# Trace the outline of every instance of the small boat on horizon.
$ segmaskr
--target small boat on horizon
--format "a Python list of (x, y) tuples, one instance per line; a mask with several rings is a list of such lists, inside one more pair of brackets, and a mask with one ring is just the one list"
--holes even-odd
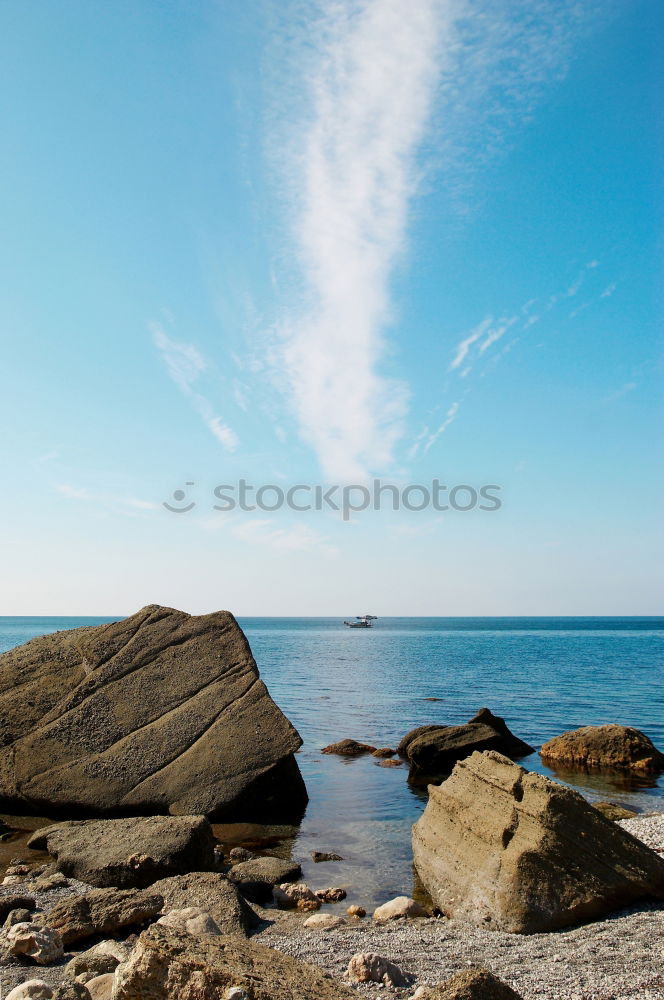
[(377, 616), (366, 614), (367, 615), (357, 616), (355, 621), (351, 621), (345, 620), (343, 624), (351, 628), (371, 628), (374, 620), (377, 620)]

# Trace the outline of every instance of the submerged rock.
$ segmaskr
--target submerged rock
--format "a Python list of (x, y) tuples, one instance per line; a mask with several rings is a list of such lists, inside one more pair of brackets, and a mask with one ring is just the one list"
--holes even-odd
[(406, 735), (399, 745), (399, 753), (406, 758), (410, 766), (409, 780), (435, 779), (449, 774), (455, 763), (476, 751), (493, 750), (511, 758), (519, 758), (534, 752), (534, 748), (518, 738), (510, 731), (503, 719), (492, 714), (489, 709), (483, 708), (465, 725), (455, 726), (429, 726), (419, 727)]
[(315, 863), (319, 863), (331, 861), (344, 861), (343, 857), (333, 852), (312, 851), (311, 854), (312, 859)]
[(566, 765), (628, 770), (644, 773), (658, 773), (664, 770), (664, 756), (644, 733), (634, 728), (617, 725), (585, 726), (565, 733), (550, 740), (542, 746), (540, 753), (543, 760)]
[(372, 754), (378, 749), (371, 745), (358, 742), (352, 739), (344, 739), (336, 743), (331, 744), (323, 748), (321, 752), (325, 754), (333, 754), (351, 757), (367, 754)]
[(254, 902), (265, 902), (271, 898), (274, 886), (287, 882), (292, 882), (301, 876), (301, 867), (297, 862), (287, 861), (271, 856), (264, 856), (232, 866), (227, 878), (235, 884), (244, 897)]
[(175, 817), (155, 816), (65, 822), (38, 830), (27, 842), (32, 850), (45, 850), (55, 857), (60, 872), (96, 887), (144, 888), (157, 880), (195, 870), (202, 870), (214, 867), (214, 838), (211, 826), (204, 816)]
[(413, 828), (413, 850), (415, 866), (436, 907), (448, 916), (493, 929), (519, 933), (543, 932), (585, 922), (645, 897), (664, 898), (664, 860), (617, 825), (603, 817), (577, 793), (542, 776), (527, 771), (496, 752), (476, 753), (457, 764), (450, 778), (439, 786), (431, 786), (427, 808)]
[(262, 681), (244, 634), (228, 611), (195, 617), (173, 609), (152, 605), (122, 621), (46, 635), (0, 655), (0, 800), (16, 809), (28, 808), (92, 815), (132, 813), (191, 815), (202, 814), (227, 819), (288, 821), (301, 816), (307, 796), (293, 753), (302, 745), (298, 733), (272, 700)]
[(199, 938), (181, 934), (158, 925), (154, 925), (140, 935), (129, 961), (117, 971), (113, 1000), (191, 1000), (216, 1000), (229, 995), (232, 988), (242, 991), (253, 1000), (350, 1000), (354, 995), (320, 969), (258, 944), (235, 937), (203, 935)]

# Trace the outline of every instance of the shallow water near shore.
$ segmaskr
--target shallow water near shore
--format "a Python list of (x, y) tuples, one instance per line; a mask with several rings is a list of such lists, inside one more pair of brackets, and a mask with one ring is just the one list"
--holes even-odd
[[(409, 787), (406, 767), (384, 768), (371, 756), (349, 759), (320, 754), (321, 747), (345, 737), (392, 748), (409, 729), (427, 723), (459, 724), (467, 721), (483, 705), (505, 718), (512, 731), (535, 747), (567, 729), (610, 722), (638, 727), (664, 749), (664, 618), (385, 618), (366, 630), (345, 629), (340, 619), (240, 618), (269, 692), (300, 732), (305, 743), (297, 756), (311, 799), (301, 826), (292, 830), (264, 831), (270, 851), (303, 859), (303, 875), (313, 888), (339, 884), (347, 888), (349, 901), (369, 906), (398, 894), (419, 892), (411, 861), (410, 827), (426, 805), (426, 790)], [(619, 774), (550, 771), (535, 753), (522, 761), (524, 766), (570, 784), (592, 800), (609, 799), (640, 811), (664, 811), (664, 779), (632, 778)], [(115, 620), (111, 618), (0, 618), (0, 652), (43, 633)], [(261, 843), (262, 832), (218, 827), (217, 832), (226, 843)], [(345, 861), (314, 864), (309, 855), (312, 850), (335, 851)], [(10, 843), (0, 845), (2, 855), (17, 852)]]

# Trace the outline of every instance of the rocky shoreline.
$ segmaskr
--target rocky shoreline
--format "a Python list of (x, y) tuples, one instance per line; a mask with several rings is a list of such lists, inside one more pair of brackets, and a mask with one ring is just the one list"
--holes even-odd
[[(608, 801), (594, 807), (574, 790), (519, 766), (518, 759), (535, 751), (485, 707), (463, 725), (426, 724), (408, 732), (395, 749), (344, 738), (321, 751), (345, 757), (371, 755), (381, 767), (408, 766), (407, 781), (427, 797), (427, 806), (412, 830), (412, 859), (423, 888), (421, 897), (384, 899), (369, 915), (340, 876), (344, 859), (321, 842), (306, 865), (293, 836), (308, 796), (294, 756), (302, 739), (263, 686), (245, 636), (227, 612), (196, 618), (152, 605), (123, 622), (38, 638), (0, 660), (0, 802), (66, 817), (62, 823), (35, 821), (29, 840), (8, 826), (1, 834), (16, 849), (0, 887), (0, 996), (7, 1000), (332, 1000), (393, 995), (404, 1000), (664, 1000), (664, 813), (625, 818), (626, 810)], [(657, 774), (664, 768), (664, 757), (644, 734), (627, 726), (603, 725), (566, 732), (545, 745), (548, 757), (581, 768), (611, 767)], [(223, 842), (210, 821), (215, 818), (254, 836)], [(275, 822), (285, 831), (283, 849), (270, 850), (280, 840), (259, 835)]]

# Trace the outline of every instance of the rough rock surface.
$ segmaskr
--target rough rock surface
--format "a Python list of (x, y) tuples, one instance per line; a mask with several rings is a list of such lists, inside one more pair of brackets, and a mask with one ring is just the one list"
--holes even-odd
[(476, 751), (492, 750), (514, 759), (534, 753), (534, 748), (512, 734), (502, 718), (495, 716), (484, 707), (467, 724), (459, 726), (440, 726), (420, 727), (405, 736), (400, 745), (400, 751), (410, 765), (409, 779), (437, 778), (450, 773), (455, 763)]
[(519, 994), (488, 970), (484, 969), (470, 969), (459, 973), (446, 982), (434, 987), (426, 987), (416, 994), (418, 1000), (520, 1000)]
[(91, 1000), (91, 996), (86, 986), (82, 983), (73, 981), (62, 984), (54, 989), (53, 995), (53, 1000)]
[(377, 748), (371, 745), (358, 742), (352, 739), (345, 739), (327, 746), (323, 748), (321, 752), (327, 754), (333, 754), (343, 756), (358, 756), (367, 753), (373, 754)]
[(5, 1000), (50, 1000), (53, 996), (53, 991), (43, 980), (33, 979), (25, 982), (16, 987), (8, 993)]
[(219, 1000), (230, 987), (245, 988), (252, 1000), (347, 1000), (354, 995), (320, 970), (276, 951), (235, 937), (202, 936), (198, 939), (171, 931), (158, 925), (154, 925), (141, 935), (128, 963), (117, 971), (114, 1000), (173, 1000)]
[(328, 913), (314, 913), (304, 921), (304, 927), (310, 929), (328, 931), (345, 924), (344, 918)]
[(151, 891), (104, 889), (94, 889), (85, 895), (71, 897), (55, 905), (48, 914), (46, 920), (46, 925), (60, 932), (65, 946), (94, 935), (113, 933), (121, 928), (140, 924), (159, 915), (163, 905), (163, 897)]
[(401, 987), (407, 986), (409, 981), (404, 975), (400, 968), (383, 956), (372, 953), (358, 953), (351, 958), (348, 967), (348, 975), (351, 981), (359, 983), (367, 983), (372, 982), (381, 983), (386, 986)]
[(265, 856), (234, 865), (228, 874), (229, 880), (236, 884), (240, 892), (248, 899), (255, 902), (263, 902), (271, 899), (274, 886), (293, 881), (301, 876), (301, 869), (299, 864), (295, 862), (288, 862), (272, 856)]
[(656, 773), (664, 771), (664, 755), (656, 748), (648, 737), (637, 729), (616, 725), (585, 726), (562, 734), (544, 744), (540, 751), (543, 760), (555, 763), (587, 767), (633, 770), (644, 773)]
[(607, 801), (592, 802), (593, 807), (607, 818), (614, 821), (635, 818), (639, 814), (632, 810), (615, 803)]
[(495, 752), (477, 753), (457, 764), (451, 777), (440, 786), (431, 786), (427, 808), (413, 828), (413, 851), (416, 868), (434, 903), (446, 915), (494, 929), (520, 933), (547, 931), (587, 921), (647, 896), (664, 898), (664, 860), (590, 806), (579, 794), (537, 774), (530, 773)]
[(260, 919), (231, 882), (222, 874), (210, 872), (193, 872), (159, 881), (152, 886), (150, 891), (163, 897), (165, 911), (183, 908), (187, 906), (196, 906), (210, 913), (223, 934), (246, 936), (259, 925)]
[(30, 921), (13, 925), (4, 935), (11, 954), (30, 958), (39, 965), (49, 965), (59, 960), (64, 955), (63, 938), (59, 932), (49, 927), (42, 927)]
[(141, 813), (204, 814), (226, 819), (278, 821), (300, 815), (306, 803), (306, 791), (293, 754), (301, 744), (300, 736), (268, 695), (244, 635), (230, 612), (195, 616), (153, 604), (122, 621), (45, 635), (0, 655), (0, 800), (18, 810), (26, 807), (90, 815)]
[(203, 934), (221, 935), (221, 931), (211, 915), (206, 911), (198, 907), (186, 907), (182, 909), (169, 910), (156, 922), (173, 930), (197, 936)]
[(212, 868), (214, 864), (214, 836), (209, 822), (202, 816), (154, 816), (65, 822), (39, 830), (28, 840), (28, 847), (37, 850), (45, 850), (55, 857), (58, 869), (64, 874), (96, 887), (144, 888), (157, 880), (191, 871)]
[(304, 883), (283, 883), (282, 885), (273, 887), (273, 898), (277, 905), (281, 909), (295, 909), (301, 901), (307, 901), (317, 903), (320, 905), (320, 901), (311, 889)]
[(121, 942), (112, 940), (105, 940), (87, 950), (74, 956), (65, 967), (65, 974), (74, 980), (84, 983), (102, 974), (114, 972), (118, 964), (127, 960), (131, 951), (130, 947)]
[(324, 903), (334, 903), (339, 902), (345, 899), (347, 895), (346, 890), (342, 887), (326, 887), (315, 891), (315, 896)]
[(0, 898), (0, 922), (4, 922), (10, 912), (16, 909), (25, 909), (30, 911), (34, 911), (36, 907), (36, 901), (33, 896), (21, 893), (5, 895)]
[(311, 854), (312, 859), (315, 863), (319, 863), (333, 861), (344, 861), (343, 857), (333, 852), (312, 851)]
[(97, 977), (91, 980), (86, 984), (91, 1000), (111, 1000), (112, 993), (115, 979), (114, 975), (109, 973)]

